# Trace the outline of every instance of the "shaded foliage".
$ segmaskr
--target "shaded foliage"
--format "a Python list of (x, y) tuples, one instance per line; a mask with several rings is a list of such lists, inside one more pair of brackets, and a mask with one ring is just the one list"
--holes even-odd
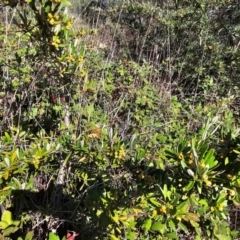
[[(0, 63), (1, 67), (0, 84), (0, 144), (0, 201), (3, 213), (0, 223), (1, 237), (28, 239), (65, 239), (73, 229), (76, 239), (181, 239), (193, 237), (197, 239), (236, 239), (238, 235), (228, 217), (230, 206), (239, 206), (239, 155), (238, 60), (238, 2), (218, 1), (211, 3), (207, 1), (155, 1), (107, 2), (108, 8), (104, 8), (105, 1), (81, 6), (80, 18), (74, 20), (67, 10), (70, 3), (64, 0), (34, 0), (29, 3), (3, 1), (6, 19), (0, 25)], [(78, 9), (73, 1), (73, 9)]]

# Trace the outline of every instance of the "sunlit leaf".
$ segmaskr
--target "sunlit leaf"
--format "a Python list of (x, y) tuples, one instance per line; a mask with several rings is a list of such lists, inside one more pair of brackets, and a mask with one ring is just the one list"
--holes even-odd
[(157, 207), (161, 206), (161, 203), (156, 200), (156, 198), (149, 198), (149, 200), (153, 205)]
[(4, 210), (2, 215), (1, 220), (2, 221), (8, 224), (8, 226), (12, 224), (13, 220), (12, 219), (12, 213), (10, 211), (6, 210)]
[(8, 180), (9, 176), (9, 171), (7, 169), (3, 174), (4, 179), (7, 180)]
[(188, 228), (181, 222), (178, 223), (179, 228), (183, 230), (185, 232), (189, 231), (188, 230)]
[(8, 236), (13, 233), (16, 232), (19, 228), (16, 226), (11, 226), (7, 227), (5, 230), (4, 228), (3, 235), (4, 236)]
[(55, 234), (52, 232), (50, 232), (48, 238), (48, 240), (60, 240), (59, 236)]
[(186, 212), (185, 219), (191, 220), (196, 222), (200, 221), (200, 220), (197, 214), (189, 212), (187, 214)]
[(18, 150), (15, 150), (12, 155), (11, 158), (11, 162), (14, 162), (15, 158), (16, 160)]
[(145, 230), (150, 230), (150, 229), (152, 225), (152, 220), (151, 219), (147, 219), (147, 221), (146, 219), (142, 226)]
[(119, 224), (119, 218), (117, 214), (113, 215), (111, 215), (111, 219), (117, 224)]
[(169, 226), (172, 231), (176, 231), (176, 227), (174, 222), (171, 220), (169, 220)]
[(118, 238), (114, 235), (110, 235), (110, 239), (113, 240), (121, 240)]
[(6, 158), (5, 156), (4, 161), (9, 168), (11, 163), (9, 158), (7, 156)]
[(176, 233), (166, 233), (165, 236), (170, 239), (178, 239), (178, 237)]
[(34, 235), (34, 231), (29, 231), (26, 235), (24, 240), (32, 240)]
[(71, 2), (70, 2), (66, 0), (61, 0), (61, 4), (62, 4), (67, 7), (70, 7), (72, 5)]
[(160, 222), (155, 222), (154, 224), (153, 222), (151, 229), (154, 231), (158, 231), (162, 233), (164, 233), (166, 230), (165, 225)]
[(0, 221), (0, 229), (5, 229), (10, 225), (8, 223), (4, 221)]

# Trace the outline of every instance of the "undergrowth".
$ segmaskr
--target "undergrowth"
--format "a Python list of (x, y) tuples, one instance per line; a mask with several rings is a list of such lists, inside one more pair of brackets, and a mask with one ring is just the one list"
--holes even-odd
[(28, 2), (3, 1), (3, 15), (0, 26), (0, 168), (1, 238), (8, 239), (135, 239), (238, 239), (238, 232), (231, 216), (233, 207), (238, 208), (240, 200), (239, 189), (239, 153), (238, 63), (239, 59), (238, 40), (237, 4), (233, 1), (200, 2), (142, 1), (108, 3), (106, 8), (97, 2), (90, 5), (83, 1), (81, 5), (63, 0), (33, 0)]

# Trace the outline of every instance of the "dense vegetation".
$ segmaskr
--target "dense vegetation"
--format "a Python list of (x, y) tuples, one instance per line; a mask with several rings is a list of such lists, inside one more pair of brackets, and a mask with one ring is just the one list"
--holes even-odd
[(129, 240), (140, 239), (239, 239), (237, 214), (240, 202), (240, 131), (239, 124), (240, 52), (239, 48), (240, 24), (240, 10), (238, 0), (216, 0), (176, 1), (154, 0), (71, 2), (64, 0), (2, 0), (2, 12), (0, 20), (0, 200), (1, 207), (0, 239), (93, 239)]

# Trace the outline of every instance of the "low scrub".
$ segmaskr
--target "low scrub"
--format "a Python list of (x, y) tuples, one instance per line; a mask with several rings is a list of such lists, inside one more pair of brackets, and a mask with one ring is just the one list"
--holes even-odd
[[(86, 24), (81, 28), (72, 27), (73, 20), (66, 10), (70, 3), (64, 0), (47, 1), (43, 0), (34, 0), (29, 2), (14, 3), (10, 1), (4, 3), (5, 20), (1, 22), (0, 31), (1, 44), (0, 51), (1, 80), (0, 101), (0, 171), (1, 237), (5, 239), (119, 239), (238, 239), (238, 231), (234, 228), (230, 210), (240, 204), (239, 186), (240, 182), (239, 159), (240, 143), (236, 103), (237, 97), (230, 93), (220, 96), (226, 89), (213, 97), (209, 98), (209, 94), (216, 90), (204, 88), (198, 95), (175, 94), (187, 82), (173, 89), (166, 78), (162, 78), (162, 68), (158, 68), (150, 61), (142, 61), (124, 56), (109, 60), (107, 48), (99, 45), (93, 46), (100, 38), (99, 29)], [(129, 12), (143, 11), (145, 5), (133, 4), (126, 8)], [(108, 7), (111, 14), (117, 13), (117, 9)]]

